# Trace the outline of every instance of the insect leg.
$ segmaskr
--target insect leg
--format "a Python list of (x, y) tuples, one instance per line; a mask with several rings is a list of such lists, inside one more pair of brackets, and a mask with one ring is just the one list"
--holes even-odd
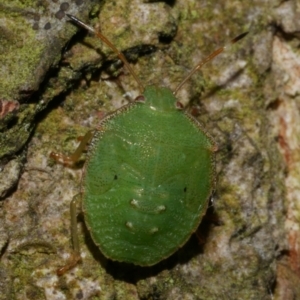
[(51, 152), (50, 155), (50, 157), (58, 162), (63, 164), (66, 165), (72, 165), (77, 162), (80, 158), (81, 154), (85, 151), (86, 147), (93, 137), (94, 133), (94, 131), (92, 130), (86, 133), (82, 139), (79, 145), (73, 154), (69, 155), (65, 155), (60, 153), (55, 152)]
[(81, 260), (78, 236), (77, 225), (77, 207), (78, 203), (81, 203), (81, 193), (75, 195), (72, 200), (70, 204), (71, 225), (71, 232), (73, 248), (73, 252), (69, 260), (65, 266), (61, 267), (57, 270), (57, 275), (61, 276), (62, 275), (66, 272), (74, 267)]

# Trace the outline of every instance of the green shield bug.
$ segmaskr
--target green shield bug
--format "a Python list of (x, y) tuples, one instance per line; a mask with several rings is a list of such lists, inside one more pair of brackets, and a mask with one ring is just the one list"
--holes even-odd
[[(221, 47), (197, 65), (174, 91), (164, 87), (148, 86), (144, 88), (123, 55), (104, 36), (73, 16), (67, 15), (71, 20), (95, 34), (113, 50), (124, 63), (139, 85), (141, 94), (134, 102), (124, 106), (102, 120), (96, 130), (88, 132), (73, 155), (67, 156), (52, 152), (51, 157), (64, 164), (75, 163), (89, 143), (88, 157), (84, 168), (80, 194), (71, 201), (71, 225), (74, 254), (70, 262), (58, 271), (60, 275), (75, 265), (80, 258), (80, 253), (77, 232), (76, 207), (77, 200), (80, 199), (85, 222), (93, 240), (107, 258), (118, 261), (143, 266), (151, 266), (168, 257), (185, 244), (191, 235), (197, 228), (206, 210), (215, 182), (215, 160), (216, 144), (200, 123), (183, 109), (183, 105), (175, 98), (176, 93), (189, 78), (207, 62), (223, 51), (226, 47)], [(245, 33), (230, 41), (234, 43), (244, 37)]]

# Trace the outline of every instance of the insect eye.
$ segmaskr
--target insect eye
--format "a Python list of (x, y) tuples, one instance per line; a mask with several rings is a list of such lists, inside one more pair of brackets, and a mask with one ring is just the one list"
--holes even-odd
[(176, 101), (175, 105), (176, 109), (181, 110), (185, 109), (184, 108), (183, 104), (179, 101)]
[(140, 95), (136, 97), (134, 101), (136, 102), (143, 103), (145, 102), (145, 97), (142, 95)]

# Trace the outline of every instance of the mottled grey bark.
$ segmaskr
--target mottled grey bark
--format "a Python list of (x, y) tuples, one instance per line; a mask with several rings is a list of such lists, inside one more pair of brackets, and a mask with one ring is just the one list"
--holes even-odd
[[(1, 217), (0, 236), (1, 257), (0, 270), (0, 299), (293, 299), (300, 297), (299, 284), (300, 265), (299, 260), (300, 237), (299, 232), (299, 119), (299, 41), (300, 33), (299, 4), (295, 1), (253, 1), (249, 3), (237, 1), (207, 1), (185, 0), (158, 2), (137, 0), (65, 2), (49, 0), (23, 4), (17, 1), (5, 1), (0, 5), (1, 57), (2, 73), (0, 87), (0, 155), (2, 170), (0, 174)], [(48, 158), (51, 151), (70, 153), (77, 147), (77, 137), (96, 127), (100, 118), (138, 96), (138, 86), (126, 69), (121, 69), (115, 55), (102, 42), (70, 23), (64, 15), (64, 11), (76, 15), (99, 30), (126, 54), (137, 74), (144, 84), (158, 84), (174, 88), (197, 62), (242, 32), (249, 31), (249, 35), (209, 63), (179, 91), (178, 96), (198, 117), (218, 144), (216, 190), (206, 218), (199, 227), (200, 245), (195, 236), (171, 257), (155, 266), (146, 269), (108, 261), (93, 244), (80, 216), (79, 221), (82, 262), (61, 277), (56, 276), (57, 268), (64, 265), (71, 253), (69, 201), (80, 191), (81, 167), (67, 168)]]

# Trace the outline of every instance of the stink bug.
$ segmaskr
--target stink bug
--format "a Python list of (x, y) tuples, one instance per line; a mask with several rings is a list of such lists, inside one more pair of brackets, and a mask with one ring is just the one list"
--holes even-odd
[[(114, 260), (142, 266), (151, 266), (170, 256), (180, 247), (184, 245), (191, 235), (197, 228), (206, 211), (209, 199), (215, 184), (215, 154), (217, 147), (212, 138), (195, 118), (183, 110), (183, 105), (175, 97), (176, 93), (189, 78), (206, 63), (223, 51), (226, 47), (221, 47), (197, 65), (174, 91), (164, 87), (148, 86), (144, 88), (123, 55), (104, 36), (73, 16), (67, 15), (71, 20), (95, 34), (113, 50), (124, 63), (139, 85), (141, 94), (134, 102), (124, 106), (102, 120), (96, 130), (88, 132), (73, 155), (67, 156), (52, 152), (51, 157), (60, 162), (67, 164), (76, 162), (85, 148), (89, 144), (88, 157), (84, 168), (80, 194), (71, 201), (71, 224), (74, 256), (70, 263), (58, 270), (59, 275), (73, 267), (80, 258), (80, 253), (77, 232), (76, 209), (77, 199), (80, 199), (85, 222), (93, 240), (107, 258)], [(244, 37), (245, 33), (230, 41), (234, 43)]]

